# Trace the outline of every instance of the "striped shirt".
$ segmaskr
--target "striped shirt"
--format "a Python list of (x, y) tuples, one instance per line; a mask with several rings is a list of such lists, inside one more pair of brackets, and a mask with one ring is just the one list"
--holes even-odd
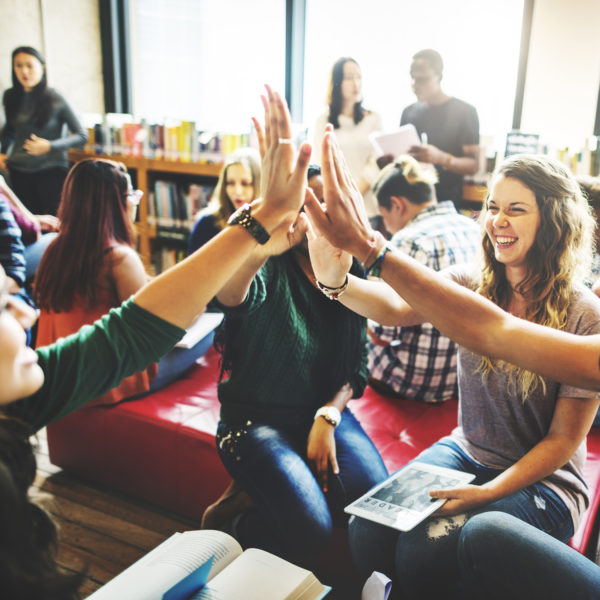
[[(369, 322), (377, 341), (369, 341), (369, 361), (368, 365), (370, 376), (386, 385), (399, 397), (434, 403), (457, 396), (456, 344), (443, 335), (429, 323), (408, 327), (387, 327)], [(437, 270), (456, 264), (474, 262), (481, 246), (481, 228), (471, 219), (458, 214), (452, 201), (444, 201), (425, 208), (390, 239), (393, 245), (419, 262)]]

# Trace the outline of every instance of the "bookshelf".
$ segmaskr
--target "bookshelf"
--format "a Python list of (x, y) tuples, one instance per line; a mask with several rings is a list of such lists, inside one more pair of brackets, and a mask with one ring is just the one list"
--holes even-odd
[(152, 243), (156, 240), (156, 227), (149, 224), (148, 219), (148, 201), (155, 181), (160, 178), (167, 178), (171, 176), (184, 176), (205, 178), (215, 185), (223, 165), (216, 163), (206, 163), (173, 161), (118, 154), (99, 154), (78, 150), (70, 150), (67, 157), (73, 163), (86, 158), (102, 158), (122, 162), (132, 174), (138, 188), (144, 192), (138, 210), (138, 220), (136, 224), (140, 256), (146, 268), (150, 270), (151, 264)]

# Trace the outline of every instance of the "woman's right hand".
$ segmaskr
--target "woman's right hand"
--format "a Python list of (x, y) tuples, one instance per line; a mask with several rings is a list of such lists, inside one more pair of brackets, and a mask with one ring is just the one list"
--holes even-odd
[(285, 222), (292, 224), (295, 220), (304, 200), (304, 191), (311, 150), (309, 144), (303, 144), (297, 157), (292, 139), (291, 118), (285, 101), (267, 85), (267, 97), (262, 97), (265, 110), (265, 126), (264, 130), (265, 152), (262, 162), (261, 177), (261, 189), (264, 195), (254, 215), (267, 231), (272, 231)]
[[(328, 287), (335, 288), (342, 286), (346, 276), (352, 265), (352, 256), (348, 253), (340, 249), (333, 246), (324, 235), (318, 233), (310, 224), (305, 214), (301, 217), (307, 222), (306, 228), (307, 232), (308, 246), (311, 263), (314, 274), (317, 280)], [(311, 194), (316, 199), (311, 189), (307, 188), (307, 195)]]
[(53, 232), (58, 231), (60, 223), (59, 219), (55, 216), (51, 215), (34, 215), (40, 227), (41, 231), (46, 232)]
[(367, 217), (362, 196), (350, 173), (335, 137), (331, 125), (327, 125), (323, 141), (322, 162), (322, 174), (324, 182), (325, 208), (312, 196), (307, 195), (305, 205), (311, 223), (318, 233), (325, 236), (333, 246), (349, 252), (365, 264), (377, 255), (377, 246), (380, 242)]

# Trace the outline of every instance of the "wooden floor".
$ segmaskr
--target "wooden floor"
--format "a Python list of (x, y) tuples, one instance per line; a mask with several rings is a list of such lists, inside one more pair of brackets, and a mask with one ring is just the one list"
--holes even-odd
[(38, 468), (34, 492), (36, 500), (50, 512), (58, 526), (60, 542), (58, 556), (59, 563), (67, 569), (81, 571), (87, 567), (87, 576), (81, 588), (82, 599), (86, 597), (175, 532), (199, 528), (199, 523), (169, 513), (160, 508), (139, 501), (68, 474), (49, 462), (45, 430), (41, 430), (36, 437)]

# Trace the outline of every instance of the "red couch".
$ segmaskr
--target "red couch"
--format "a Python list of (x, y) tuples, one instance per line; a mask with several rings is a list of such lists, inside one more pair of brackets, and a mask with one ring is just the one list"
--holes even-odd
[[(54, 464), (99, 482), (198, 520), (206, 507), (218, 497), (230, 480), (217, 455), (214, 438), (219, 411), (216, 389), (218, 370), (216, 353), (211, 347), (198, 366), (193, 368), (182, 378), (167, 387), (144, 398), (108, 407), (85, 407), (47, 427), (50, 458)], [(457, 404), (456, 400), (434, 405), (389, 399), (368, 388), (361, 399), (351, 401), (350, 406), (379, 450), (390, 472), (402, 466), (422, 450), (447, 433), (456, 425)], [(595, 535), (594, 524), (600, 501), (600, 428), (594, 428), (588, 437), (588, 457), (585, 470), (586, 478), (591, 490), (592, 502), (581, 527), (571, 542), (572, 547), (593, 557)]]

